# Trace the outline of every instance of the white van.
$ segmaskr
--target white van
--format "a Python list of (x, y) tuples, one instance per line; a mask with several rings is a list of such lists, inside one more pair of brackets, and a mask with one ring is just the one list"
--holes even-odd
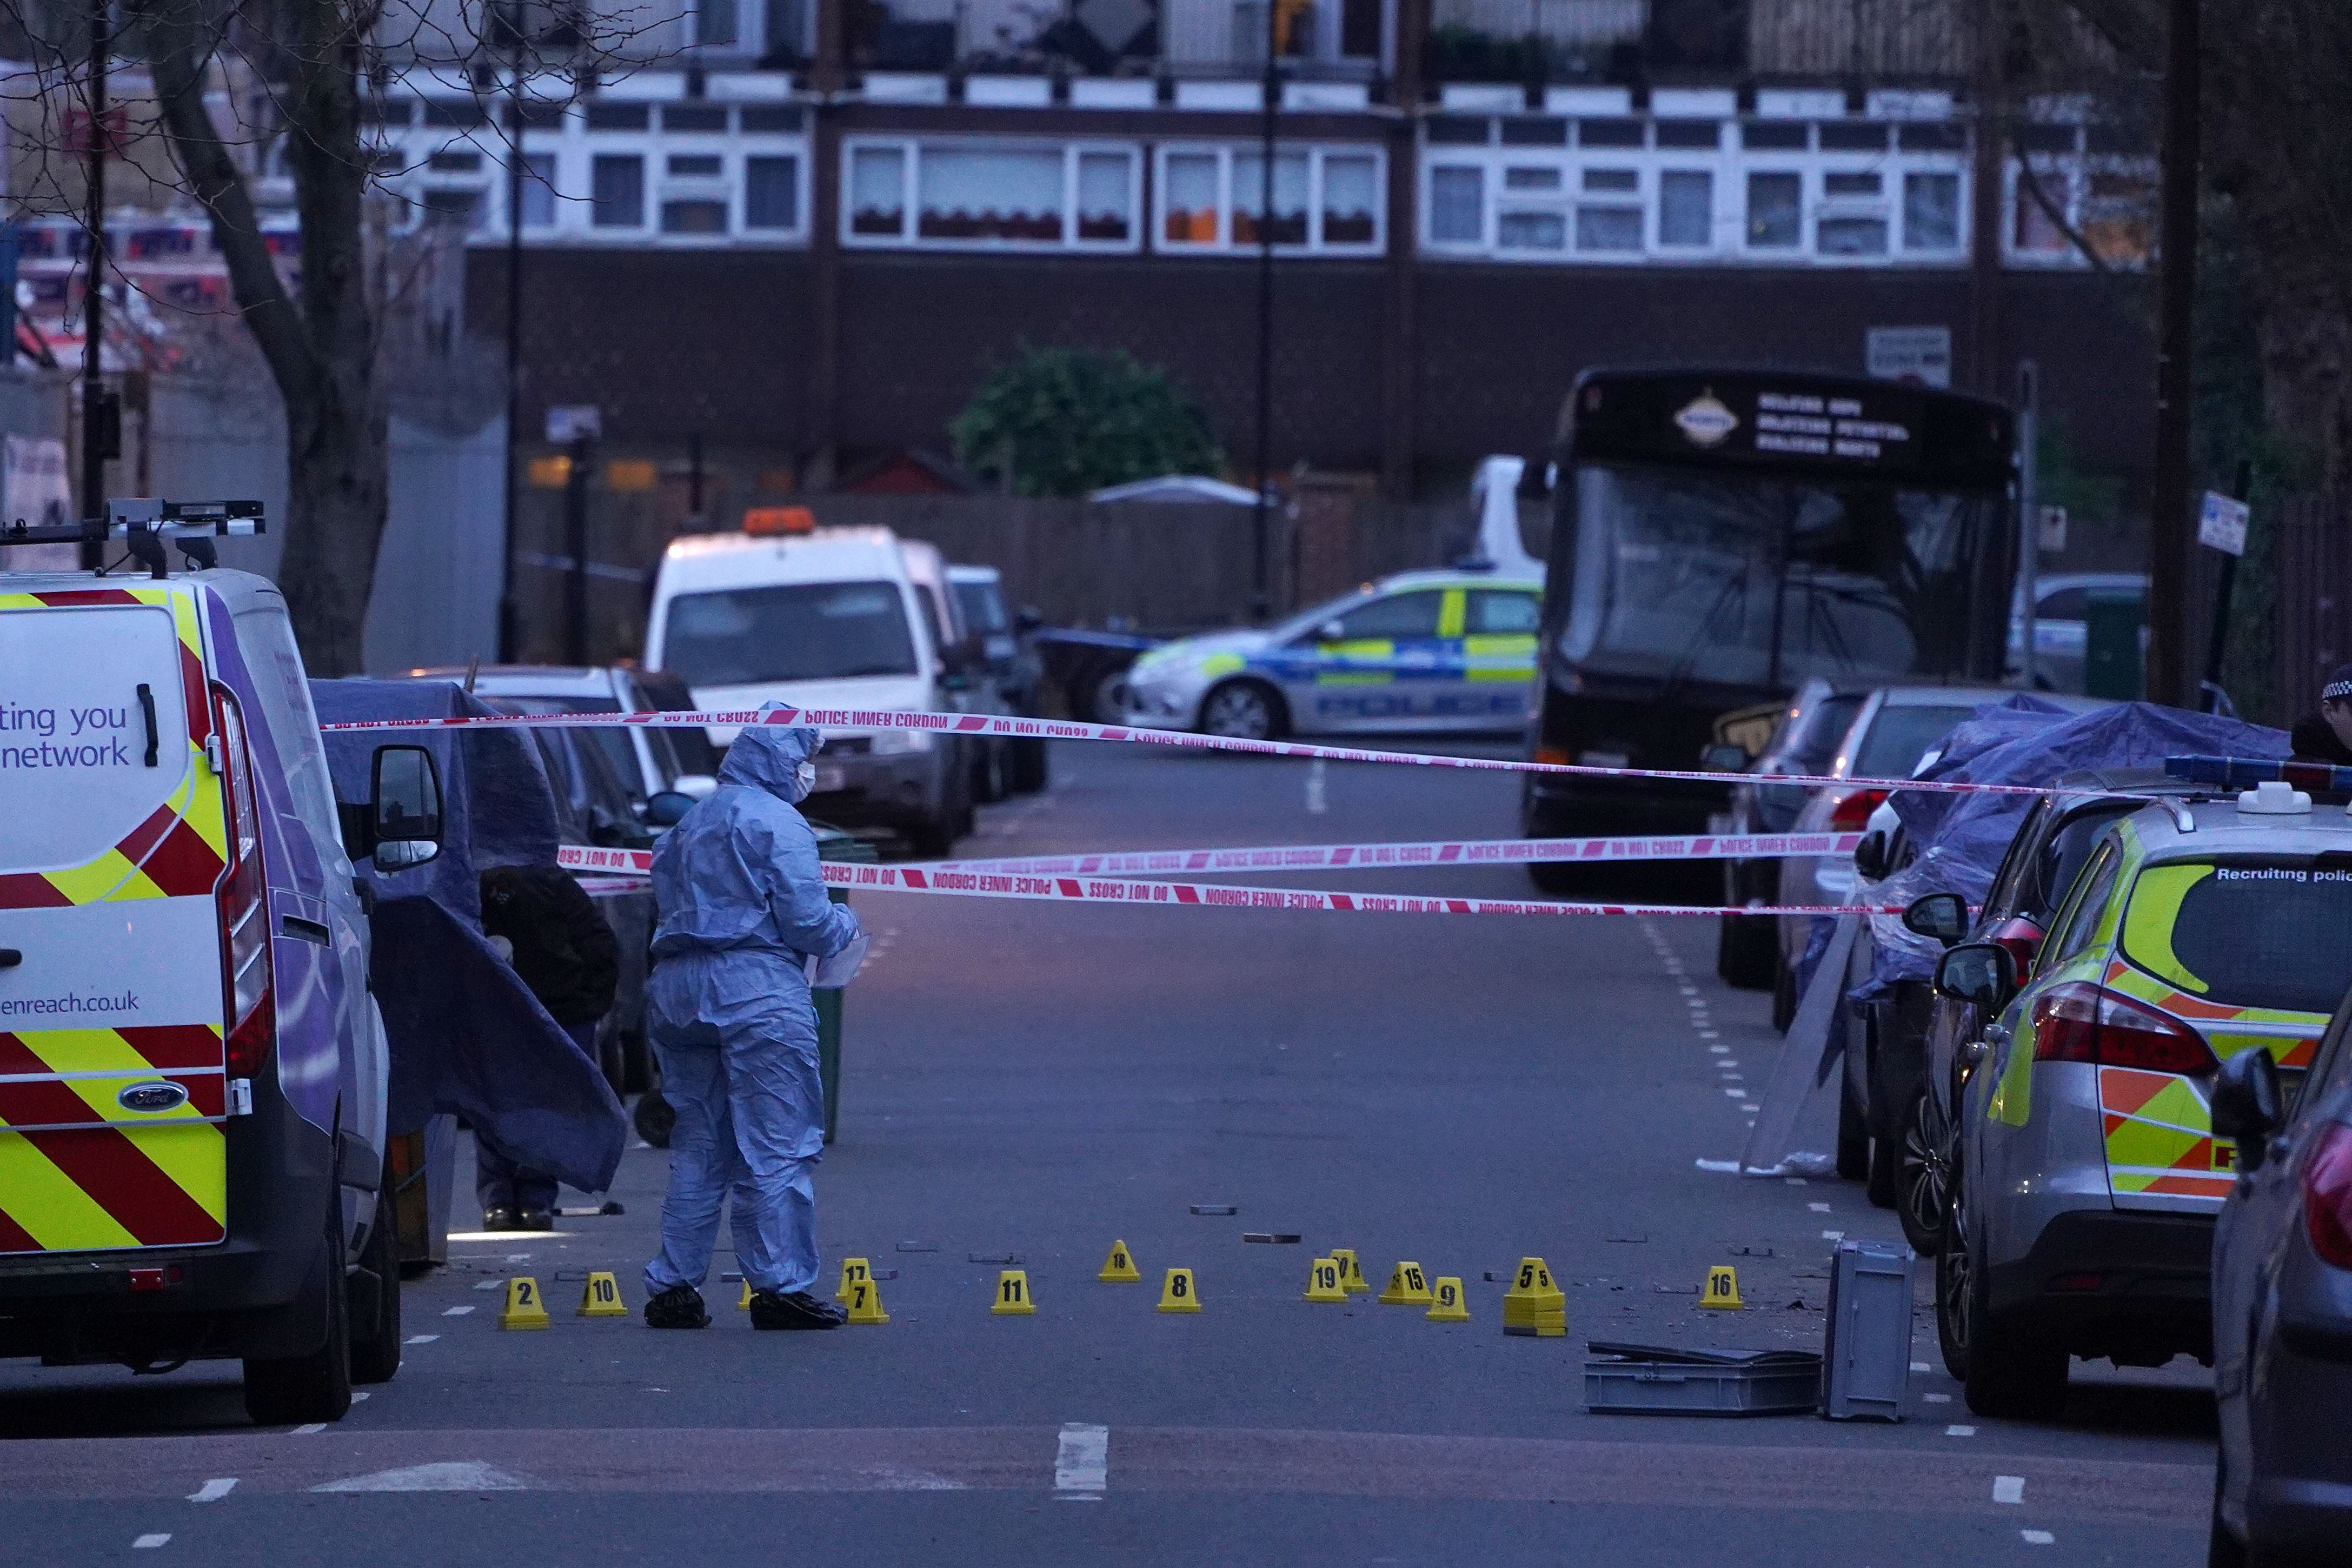
[(400, 1363), (399, 1280), (384, 1173), (387, 1056), (381, 1017), (369, 990), (369, 926), (345, 845), (387, 867), (420, 864), (439, 852), (439, 784), (429, 754), (413, 745), (379, 748), (370, 808), (339, 805), (283, 598), (265, 578), (216, 569), (168, 577), (155, 574), (0, 574), (0, 1355), (160, 1370), (185, 1360), (242, 1358), (247, 1411), (262, 1424), (336, 1420), (349, 1405), (352, 1383), (388, 1380)]
[[(646, 666), (680, 678), (704, 710), (742, 710), (773, 700), (798, 706), (943, 710), (952, 708), (960, 677), (950, 667), (953, 635), (941, 569), (939, 594), (919, 581), (898, 536), (877, 526), (814, 529), (804, 509), (753, 512), (756, 531), (683, 537), (670, 543), (658, 573), (647, 631)], [(885, 826), (907, 836), (919, 855), (943, 857), (971, 826), (971, 761), (962, 742), (919, 731), (831, 731), (818, 757), (816, 786), (804, 808), (812, 816), (844, 826)], [(731, 742), (733, 731), (713, 727), (714, 743)]]

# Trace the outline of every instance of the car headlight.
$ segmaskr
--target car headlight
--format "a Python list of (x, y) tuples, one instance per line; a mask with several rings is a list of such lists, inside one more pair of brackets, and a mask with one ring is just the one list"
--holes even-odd
[(900, 755), (928, 752), (932, 747), (933, 736), (929, 731), (918, 730), (891, 730), (878, 732), (872, 736), (869, 750), (872, 755)]

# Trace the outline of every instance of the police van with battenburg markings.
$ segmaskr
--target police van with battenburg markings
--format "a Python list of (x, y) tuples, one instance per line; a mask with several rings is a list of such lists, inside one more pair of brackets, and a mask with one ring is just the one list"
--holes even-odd
[[(109, 556), (126, 544), (128, 571), (0, 572), (0, 1356), (159, 1370), (193, 1359), (242, 1359), (247, 1411), (263, 1424), (335, 1420), (348, 1408), (352, 1383), (392, 1377), (400, 1357), (399, 1283), (384, 1180), (387, 1047), (369, 984), (369, 926), (348, 853), (372, 853), (382, 867), (420, 864), (439, 851), (438, 779), (421, 748), (380, 748), (368, 806), (339, 805), (283, 597), (266, 578), (215, 567), (214, 538), (259, 531), (259, 503), (187, 503), (110, 501), (108, 526), (0, 527), (0, 546), (102, 542)], [(170, 574), (167, 544), (199, 569)]]

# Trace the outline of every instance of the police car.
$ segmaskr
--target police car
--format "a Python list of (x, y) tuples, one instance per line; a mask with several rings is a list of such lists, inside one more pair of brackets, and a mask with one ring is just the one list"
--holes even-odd
[[(2352, 818), (2278, 778), (2279, 763), (2175, 758), (2174, 776), (2222, 784), (2214, 794), (2154, 801), (2107, 826), (2071, 884), (2025, 977), (2006, 944), (1985, 941), (1949, 948), (1937, 969), (1937, 990), (1988, 1020), (1979, 1038), (1962, 1047), (1969, 1074), (1958, 1106), (1959, 1163), (1938, 1264), (1938, 1321), (1947, 1363), (1979, 1415), (2053, 1415), (2063, 1403), (2069, 1355), (2156, 1366), (2181, 1352), (2210, 1360), (2210, 1285), (2214, 1219), (2234, 1182), (2234, 1144), (2214, 1134), (2210, 1108), (2216, 1072), (2242, 1052), (2267, 1051), (2291, 1087), (2309, 1065), (2352, 958)], [(2227, 788), (2246, 772), (2271, 773), (2232, 799)]]
[(1148, 651), (1132, 666), (1121, 693), (1124, 721), (1130, 726), (1198, 731), (1230, 737), (1262, 739), (1291, 734), (1450, 731), (1517, 732), (1528, 722), (1542, 595), (1541, 581), (1464, 571), (1424, 571), (1399, 574), (1304, 612), (1272, 628), (1229, 631), (1181, 639)]

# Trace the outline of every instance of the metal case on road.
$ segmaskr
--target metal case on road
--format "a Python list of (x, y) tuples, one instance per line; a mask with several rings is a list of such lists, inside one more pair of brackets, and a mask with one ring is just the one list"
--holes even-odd
[(1916, 1256), (1906, 1245), (1850, 1240), (1840, 1243), (1833, 1256), (1822, 1368), (1821, 1414), (1832, 1420), (1870, 1419), (1899, 1422), (1905, 1417), (1910, 1362)]

